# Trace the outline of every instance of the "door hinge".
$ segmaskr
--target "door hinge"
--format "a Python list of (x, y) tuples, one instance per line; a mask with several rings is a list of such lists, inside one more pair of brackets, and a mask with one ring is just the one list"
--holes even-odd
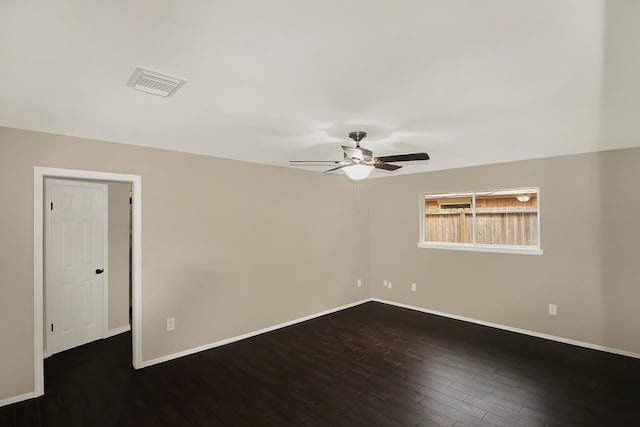
[(51, 332), (53, 332), (54, 328), (53, 322), (51, 325)]
[(52, 212), (53, 208), (53, 202), (51, 202), (50, 205), (50, 209)]

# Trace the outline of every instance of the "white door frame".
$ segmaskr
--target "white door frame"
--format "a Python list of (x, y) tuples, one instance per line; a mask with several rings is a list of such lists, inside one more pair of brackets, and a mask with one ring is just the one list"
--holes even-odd
[(142, 221), (141, 208), (141, 176), (137, 175), (42, 167), (34, 167), (34, 209), (33, 213), (34, 221), (34, 393), (35, 397), (42, 396), (44, 392), (44, 315), (43, 306), (44, 244), (43, 234), (45, 210), (44, 201), (44, 178), (66, 178), (122, 182), (131, 183), (132, 197), (132, 217), (131, 221), (132, 231), (132, 260), (131, 264), (132, 284), (132, 326), (133, 366), (136, 370), (142, 367), (142, 309), (141, 292), (142, 284), (141, 257), (142, 253), (141, 230)]

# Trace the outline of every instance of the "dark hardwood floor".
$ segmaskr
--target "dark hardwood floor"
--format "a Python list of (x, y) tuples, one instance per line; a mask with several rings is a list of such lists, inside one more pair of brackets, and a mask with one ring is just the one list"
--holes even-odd
[(229, 345), (137, 371), (130, 367), (131, 353), (130, 334), (125, 334), (77, 348), (47, 359), (45, 367), (46, 393), (43, 397), (0, 408), (0, 426), (438, 426), (640, 426), (640, 360), (580, 348), (371, 302), (363, 305)]

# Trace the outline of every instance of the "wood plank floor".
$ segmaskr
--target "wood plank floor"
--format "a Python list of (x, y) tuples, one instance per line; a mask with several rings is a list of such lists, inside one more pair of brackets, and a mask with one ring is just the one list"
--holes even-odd
[(45, 364), (46, 396), (0, 408), (0, 426), (431, 426), (640, 426), (640, 360), (584, 349), (372, 302), (253, 338), (137, 371), (131, 369), (131, 335), (125, 334), (97, 342), (49, 358)]

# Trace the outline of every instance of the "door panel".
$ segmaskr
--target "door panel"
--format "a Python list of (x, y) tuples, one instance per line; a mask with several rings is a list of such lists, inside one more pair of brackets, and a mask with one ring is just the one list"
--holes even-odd
[(104, 274), (96, 274), (96, 269), (106, 268), (107, 218), (107, 184), (101, 184), (51, 179), (47, 181), (47, 205), (49, 209), (46, 224), (46, 282), (45, 287), (46, 309), (46, 350), (51, 355), (104, 337), (105, 284)]

